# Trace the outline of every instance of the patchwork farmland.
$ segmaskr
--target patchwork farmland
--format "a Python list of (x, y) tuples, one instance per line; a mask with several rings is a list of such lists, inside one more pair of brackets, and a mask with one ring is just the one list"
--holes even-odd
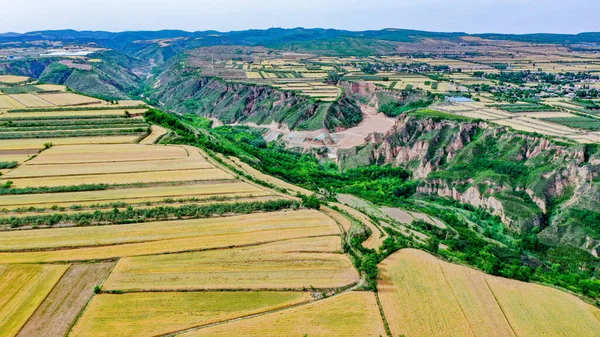
[[(0, 329), (2, 336), (113, 336), (117, 330), (120, 336), (361, 336), (434, 335), (442, 330), (449, 335), (508, 336), (566, 335), (571, 330), (583, 337), (600, 328), (600, 312), (571, 295), (539, 286), (501, 279), (444, 262), (417, 250), (403, 250), (380, 262), (381, 278), (375, 280), (379, 293), (370, 291), (362, 257), (371, 252), (383, 252), (398, 229), (417, 246), (426, 244), (430, 238), (409, 226), (415, 219), (442, 231), (449, 228), (443, 221), (423, 213), (393, 208), (372, 211), (387, 217), (388, 222), (377, 221), (364, 201), (344, 196), (326, 206), (310, 208), (297, 194), (310, 195), (309, 191), (260, 172), (237, 158), (211, 153), (189, 145), (161, 145), (163, 139), (178, 139), (177, 131), (148, 123), (142, 115), (150, 108), (134, 102), (107, 103), (65, 92), (59, 87), (36, 85), (40, 90), (57, 92), (2, 94), (22, 106), (3, 108), (0, 114), (0, 161), (5, 163), (0, 180)], [(364, 236), (358, 247), (350, 245), (349, 233), (360, 230)], [(550, 324), (540, 327), (548, 316), (568, 319), (567, 325)], [(42, 107), (39, 98), (52, 105)], [(535, 301), (541, 301), (545, 308), (538, 308)]]
[(459, 103), (440, 103), (435, 106), (435, 110), (447, 113), (474, 119), (482, 119), (520, 131), (540, 134), (559, 138), (585, 144), (594, 144), (600, 142), (600, 134), (599, 130), (600, 118), (591, 114), (583, 114), (567, 109), (558, 109), (550, 105), (530, 104), (486, 104), (478, 102), (464, 102)]
[[(159, 140), (172, 135), (168, 129), (145, 122), (142, 115), (148, 109), (137, 102), (99, 103), (87, 97), (66, 93), (60, 88), (37, 85), (38, 89), (57, 92), (4, 95), (21, 104), (3, 109), (0, 114), (0, 156), (7, 164), (0, 179), (3, 188), (0, 197), (0, 266), (1, 292), (19, 296), (3, 296), (2, 336), (111, 335), (117, 328), (123, 336), (182, 333), (237, 318), (278, 312), (288, 307), (298, 309), (321, 299), (325, 295), (343, 293), (355, 303), (367, 302), (370, 309), (366, 313), (360, 304), (348, 309), (361, 316), (380, 317), (372, 297), (366, 298), (347, 289), (362, 283), (360, 275), (342, 247), (343, 228), (339, 223), (340, 215), (302, 208), (295, 197), (256, 183), (256, 179), (266, 178), (234, 158), (214, 159), (198, 148), (182, 145), (158, 145)], [(376, 320), (368, 326), (374, 337), (384, 330), (382, 322)], [(250, 172), (258, 177), (250, 179), (239, 176)], [(348, 331), (340, 326), (331, 326), (332, 331)], [(221, 160), (235, 165), (223, 167)], [(160, 319), (161, 325), (149, 324)], [(183, 307), (187, 314), (179, 315)]]

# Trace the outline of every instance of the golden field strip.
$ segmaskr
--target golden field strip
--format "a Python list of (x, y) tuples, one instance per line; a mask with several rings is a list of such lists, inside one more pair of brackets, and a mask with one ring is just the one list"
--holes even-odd
[(127, 201), (137, 203), (161, 201), (167, 198), (185, 198), (214, 196), (225, 195), (236, 195), (240, 196), (255, 195), (260, 195), (264, 190), (253, 185), (243, 182), (233, 182), (206, 183), (202, 183), (167, 186), (123, 188), (93, 191), (71, 192), (66, 192), (53, 194), (51, 198), (44, 194), (4, 195), (0, 196), (0, 208), (12, 209), (22, 207), (41, 207), (62, 206), (67, 207), (71, 205), (91, 205), (99, 203), (106, 203)]
[(0, 109), (20, 109), (25, 107), (19, 102), (13, 98), (8, 95), (0, 94)]
[(53, 147), (45, 151), (42, 156), (37, 157), (30, 163), (34, 165), (53, 164), (96, 163), (111, 163), (139, 161), (158, 161), (176, 159), (184, 159), (193, 155), (200, 156), (197, 151), (194, 152), (183, 146), (143, 146), (135, 144), (114, 144), (112, 145), (78, 145), (57, 147)]
[(26, 108), (34, 108), (51, 107), (55, 105), (45, 100), (37, 95), (31, 94), (14, 94), (9, 96), (16, 101)]
[(239, 317), (251, 315), (310, 301), (312, 297), (308, 293), (296, 292), (173, 292), (171, 293), (137, 293), (117, 295), (107, 294), (96, 295), (86, 309), (72, 330), (69, 336), (114, 336), (117, 331), (119, 336), (125, 337), (144, 336), (154, 336), (187, 329)]
[(359, 277), (350, 260), (341, 253), (341, 238), (336, 235), (316, 238), (290, 240), (243, 248), (163, 255), (122, 258), (105, 284), (104, 289), (130, 291), (225, 289), (282, 289), (335, 288), (344, 286), (358, 281)]
[(18, 139), (4, 139), (0, 140), (0, 150), (29, 150), (34, 149), (38, 150), (44, 148), (44, 144), (51, 143), (54, 145), (71, 145), (94, 144), (112, 144), (133, 143), (137, 141), (139, 137), (138, 135), (129, 135), (125, 136), (107, 136), (62, 138), (40, 138)]
[(152, 131), (150, 135), (140, 141), (140, 144), (148, 145), (155, 144), (162, 137), (168, 133), (168, 130), (156, 125), (152, 125), (151, 128)]
[(30, 79), (29, 78), (29, 77), (24, 76), (6, 75), (0, 75), (0, 82), (4, 83), (8, 83), (11, 84), (24, 82)]
[(600, 310), (583, 302), (575, 296), (551, 288), (488, 275), (468, 268), (440, 261), (425, 252), (410, 249), (406, 249), (395, 253), (380, 264), (382, 279), (379, 284), (379, 297), (391, 331), (394, 336), (402, 334), (421, 336), (430, 336), (442, 334), (446, 336), (597, 336), (600, 329)]
[(135, 173), (156, 172), (178, 170), (187, 170), (214, 169), (213, 165), (203, 160), (185, 158), (183, 159), (161, 160), (150, 160), (126, 162), (110, 162), (104, 163), (100, 162), (88, 163), (72, 163), (42, 164), (38, 165), (37, 163), (44, 160), (46, 152), (44, 154), (37, 157), (20, 166), (2, 177), (6, 179), (32, 178), (88, 175), (99, 174), (112, 174)]
[(326, 337), (330, 336), (347, 337), (377, 337), (386, 335), (374, 294), (370, 292), (349, 292), (341, 295), (316, 302), (298, 306), (293, 308), (248, 319), (205, 328), (201, 328), (179, 335), (187, 337), (214, 336), (232, 337), (237, 336), (253, 337), (274, 336), (305, 336)]
[[(170, 182), (203, 181), (201, 180), (221, 180), (232, 179), (232, 176), (219, 169), (213, 168), (205, 169), (169, 170), (150, 172), (124, 173), (101, 173), (85, 175), (75, 175), (48, 177), (26, 178), (6, 178), (14, 182), (13, 186), (17, 188), (36, 187), (46, 187), (65, 186), (72, 185), (74, 181), (78, 184), (120, 184), (143, 183)], [(1, 183), (8, 180), (0, 180)]]
[[(61, 228), (0, 232), (0, 246), (6, 251), (48, 249), (111, 245), (192, 237), (250, 233), (268, 231), (274, 228), (295, 230), (296, 229), (314, 229), (316, 235), (338, 234), (339, 230), (332, 220), (317, 211), (301, 210), (297, 211), (286, 211), (271, 213), (261, 213), (228, 217), (222, 217), (206, 219), (196, 219), (173, 221), (161, 221), (133, 224)], [(207, 247), (211, 247), (211, 242), (204, 242)]]
[(15, 336), (58, 281), (67, 269), (69, 265), (11, 265), (13, 266), (0, 265), (0, 332), (2, 336)]
[(265, 213), (216, 218), (153, 222), (125, 225), (61, 228), (0, 232), (0, 246), (4, 248), (5, 252), (0, 253), (0, 258), (5, 263), (29, 263), (110, 259), (115, 257), (145, 255), (203, 250), (256, 244), (288, 239), (335, 235), (339, 234), (339, 228), (326, 216), (314, 211), (286, 211), (288, 212)]
[[(174, 151), (186, 156), (181, 159), (165, 160), (153, 160), (126, 162), (120, 161), (81, 163), (70, 163), (75, 155), (80, 160), (84, 159), (77, 155), (79, 149), (59, 146), (45, 151), (32, 160), (6, 174), (0, 182), (12, 181), (15, 187), (49, 187), (88, 184), (119, 184), (196, 181), (209, 180), (222, 180), (233, 179), (231, 175), (213, 166), (196, 152), (191, 152), (184, 148), (175, 148)], [(153, 148), (141, 145), (136, 145), (124, 148), (121, 159), (133, 159), (137, 152), (162, 152), (168, 155), (173, 153), (173, 149), (166, 147), (157, 147)], [(106, 152), (102, 152), (114, 160), (120, 158), (109, 150), (120, 148), (109, 146)], [(104, 155), (94, 156), (94, 160), (101, 160)], [(154, 153), (151, 157), (160, 158), (158, 153)]]
[(92, 97), (88, 97), (71, 93), (54, 93), (48, 94), (38, 95), (38, 97), (51, 104), (57, 106), (88, 105), (86, 104), (101, 103), (101, 101)]
[[(29, 118), (33, 119), (37, 117), (59, 117), (70, 116), (74, 117), (85, 116), (125, 116), (125, 111), (129, 111), (132, 114), (138, 114), (142, 113), (146, 111), (146, 109), (121, 109), (99, 110), (86, 110), (83, 106), (81, 110), (71, 111), (54, 111), (32, 112), (8, 112), (0, 115), (0, 120), (7, 120), (19, 118)], [(0, 95), (0, 105), (3, 96)]]
[[(226, 204), (246, 202), (264, 201), (281, 200), (281, 197), (266, 191), (259, 193), (255, 194), (228, 196), (220, 196), (215, 200), (210, 197), (202, 198), (188, 198), (176, 199), (168, 198), (152, 202), (134, 203), (117, 203), (78, 205), (71, 207), (31, 208), (12, 210), (4, 209), (0, 210), (0, 217), (21, 217), (45, 215), (58, 214), (64, 215), (65, 214), (92, 213), (97, 210), (104, 211), (118, 209), (119, 211), (124, 210), (131, 206), (138, 210), (169, 206), (176, 207), (195, 205)], [(39, 226), (36, 228), (42, 228), (45, 226)]]

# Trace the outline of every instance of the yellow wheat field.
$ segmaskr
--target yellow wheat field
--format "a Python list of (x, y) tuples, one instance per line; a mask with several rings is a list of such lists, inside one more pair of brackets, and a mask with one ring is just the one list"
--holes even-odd
[[(112, 110), (86, 110), (82, 106), (82, 110), (72, 111), (58, 111), (36, 112), (10, 112), (1, 116), (0, 119), (23, 118), (41, 117), (45, 117), (82, 116), (105, 116), (109, 115), (114, 116), (125, 116), (125, 111), (129, 111), (132, 114), (137, 114), (142, 113), (146, 111), (146, 109), (118, 110), (120, 109)], [(24, 107), (20, 105), (16, 107), (11, 107), (8, 109), (19, 109)]]
[[(197, 169), (213, 169), (214, 165), (202, 160), (185, 158), (185, 159), (160, 160), (119, 162), (107, 162), (63, 164), (49, 164), (37, 165), (38, 160), (45, 161), (44, 155), (49, 152), (44, 152), (36, 158), (18, 167), (8, 174), (1, 177), (5, 179), (51, 177), (83, 175), (106, 174), (140, 173), (149, 172), (157, 172), (162, 171), (168, 177), (168, 171), (175, 171)], [(0, 161), (11, 161), (3, 159), (11, 157), (0, 156)]]
[(380, 264), (382, 275), (382, 279), (379, 285), (379, 296), (393, 336), (401, 334), (423, 336), (436, 335), (459, 336), (597, 336), (600, 329), (600, 320), (594, 315), (599, 311), (574, 296), (548, 287), (487, 275), (479, 271), (441, 261), (422, 251), (407, 249), (394, 254)]
[(275, 336), (297, 336), (324, 337), (334, 336), (341, 337), (377, 337), (386, 335), (374, 294), (370, 292), (350, 292), (341, 295), (277, 312), (241, 321), (234, 322), (212, 327), (198, 329), (181, 335), (187, 337), (214, 336), (232, 337), (237, 336), (252, 337)]
[(35, 87), (44, 91), (66, 91), (66, 86), (62, 85), (48, 84), (43, 84), (39, 85), (35, 85)]
[(39, 138), (17, 139), (0, 140), (0, 150), (18, 150), (43, 149), (45, 143), (51, 143), (54, 145), (67, 145), (90, 144), (110, 144), (129, 143), (133, 143), (140, 137), (136, 135), (130, 135), (126, 136), (111, 136), (89, 137), (55, 138)]
[(102, 163), (132, 161), (155, 161), (186, 158), (190, 156), (186, 148), (179, 146), (152, 146), (132, 144), (113, 144), (109, 145), (81, 145), (61, 146), (53, 147), (47, 150), (30, 162), (30, 164), (61, 164), (84, 163)]
[(103, 260), (129, 256), (151, 255), (220, 248), (228, 248), (238, 246), (249, 245), (278, 240), (312, 236), (312, 229), (286, 229), (282, 231), (274, 229), (263, 231), (257, 234), (253, 233), (232, 234), (224, 235), (195, 237), (128, 244), (74, 249), (65, 249), (53, 251), (10, 253), (0, 253), (4, 263), (36, 263)]
[(45, 100), (39, 96), (32, 94), (12, 94), (14, 95), (9, 95), (9, 96), (25, 106), (27, 108), (28, 108), (51, 107), (55, 105)]
[(69, 265), (11, 265), (13, 266), (0, 265), (0, 334), (3, 336), (15, 336), (33, 313), (46, 297), (67, 269)]
[(4, 83), (8, 83), (11, 84), (24, 82), (28, 80), (30, 78), (25, 76), (7, 75), (0, 75), (0, 82)]
[[(337, 234), (336, 227), (332, 221), (319, 212), (310, 210), (299, 210), (268, 213), (260, 213), (228, 217), (171, 221), (161, 221), (122, 225), (57, 228), (19, 231), (0, 232), (0, 247), (6, 251), (13, 250), (57, 248), (108, 245), (139, 242), (144, 242), (179, 238), (262, 232), (276, 228), (282, 231), (286, 229), (316, 229), (323, 228), (330, 232), (325, 234)], [(334, 229), (333, 233), (330, 229)]]
[(71, 332), (70, 336), (114, 336), (117, 331), (120, 337), (134, 336), (154, 336), (187, 329), (198, 326), (272, 310), (310, 301), (311, 297), (308, 293), (296, 292), (182, 292), (180, 293), (139, 293), (118, 295), (104, 294), (95, 296)]
[(264, 195), (264, 190), (258, 187), (242, 182), (226, 182), (222, 183), (209, 183), (189, 184), (177, 186), (165, 186), (124, 188), (95, 191), (73, 192), (68, 192), (52, 194), (50, 199), (47, 194), (38, 194), (6, 195), (0, 196), (0, 207), (9, 209), (17, 207), (39, 207), (79, 205), (91, 205), (99, 203), (107, 203), (126, 200), (129, 203), (139, 203), (151, 201), (161, 201), (167, 198), (182, 198), (203, 197), (221, 195), (243, 196), (254, 195)]
[(224, 195), (246, 196), (250, 194), (257, 195), (264, 191), (260, 188), (243, 182), (226, 182), (224, 183), (193, 184), (176, 186), (165, 186), (113, 189), (93, 191), (73, 192), (68, 192), (52, 194), (50, 198), (48, 194), (10, 195), (6, 195), (0, 196), (0, 207), (9, 209), (17, 207), (28, 207), (32, 206), (39, 207), (57, 206), (82, 205), (90, 205), (98, 203), (108, 203), (116, 201), (121, 202), (125, 200), (130, 203), (140, 203), (150, 201), (161, 201), (166, 198), (185, 198)]
[(141, 144), (147, 145), (154, 144), (163, 136), (168, 133), (168, 130), (160, 126), (154, 125), (151, 126), (152, 131), (150, 135), (141, 140), (140, 143)]
[[(12, 98), (8, 95), (6, 95), (0, 94), (0, 109), (20, 109), (25, 107), (25, 106), (13, 98)], [(3, 115), (2, 118), (6, 117), (6, 115)]]
[(81, 105), (86, 104), (101, 103), (102, 101), (98, 99), (90, 97), (80, 95), (72, 93), (54, 93), (48, 94), (39, 95), (39, 97), (53, 105), (60, 106)]
[(439, 261), (441, 271), (461, 308), (475, 336), (488, 336), (507, 337), (515, 335), (510, 325), (486, 283), (487, 275), (478, 271), (468, 268)]
[(247, 78), (254, 79), (262, 79), (262, 75), (261, 77), (260, 72), (246, 72), (246, 74)]
[[(219, 180), (232, 179), (232, 176), (219, 169), (213, 168), (207, 169), (194, 169), (146, 172), (126, 173), (93, 174), (89, 175), (81, 175), (50, 177), (26, 178), (9, 178), (14, 182), (13, 186), (18, 188), (35, 187), (47, 187), (64, 186), (88, 184), (118, 184), (141, 183), (172, 182), (198, 181), (207, 180)], [(7, 181), (6, 179), (0, 181), (0, 183)]]
[[(223, 250), (125, 258), (121, 259), (116, 268), (104, 285), (107, 290), (188, 290), (211, 289), (288, 289), (329, 288), (341, 287), (358, 281), (359, 276), (348, 257), (340, 252), (341, 237), (310, 238), (285, 241), (257, 246)], [(318, 250), (322, 248), (329, 249), (333, 247), (337, 248), (338, 253)]]
[(515, 332), (519, 336), (530, 336), (534, 337), (551, 336), (579, 336), (583, 337), (600, 335), (600, 316), (595, 316), (594, 312), (598, 313), (598, 309), (593, 307), (574, 296), (551, 288), (496, 277), (486, 276), (489, 287), (496, 297), (499, 304)]
[(321, 211), (330, 217), (338, 223), (343, 229), (346, 233), (350, 231), (352, 224), (346, 217), (330, 208), (325, 206), (321, 206)]
[(21, 217), (45, 215), (56, 214), (77, 214), (94, 212), (96, 210), (108, 211), (116, 209), (121, 211), (126, 210), (130, 205), (137, 209), (146, 209), (155, 208), (161, 206), (168, 206), (177, 207), (195, 205), (228, 204), (246, 202), (262, 202), (276, 200), (281, 200), (281, 197), (274, 195), (266, 190), (265, 192), (240, 196), (230, 196), (225, 199), (219, 200), (212, 200), (205, 198), (199, 198), (195, 201), (172, 202), (172, 200), (168, 200), (162, 199), (157, 202), (147, 203), (134, 203), (121, 205), (119, 204), (103, 204), (102, 207), (94, 205), (82, 206), (82, 208), (77, 207), (77, 209), (65, 208), (61, 210), (52, 208), (43, 210), (43, 211), (35, 209), (28, 211), (22, 211), (16, 212), (9, 210), (0, 210), (0, 217)]
[(446, 336), (473, 336), (471, 329), (458, 303), (444, 278), (437, 260), (426, 253), (414, 250), (402, 250), (386, 259), (380, 264), (382, 279), (378, 287), (380, 300), (392, 334), (396, 336), (402, 334), (409, 336), (434, 336), (442, 334)]
[(88, 227), (81, 227), (33, 230), (24, 232), (10, 232), (0, 233), (1, 246), (8, 250), (37, 249), (49, 249), (92, 246), (87, 248), (50, 250), (35, 252), (8, 252), (0, 253), (0, 259), (5, 263), (20, 263), (106, 259), (124, 256), (134, 256), (209, 249), (264, 243), (273, 241), (314, 236), (322, 236), (339, 234), (336, 226), (319, 216), (318, 212), (297, 211), (299, 212), (288, 212), (263, 213), (231, 217), (143, 223), (123, 226), (119, 225)]

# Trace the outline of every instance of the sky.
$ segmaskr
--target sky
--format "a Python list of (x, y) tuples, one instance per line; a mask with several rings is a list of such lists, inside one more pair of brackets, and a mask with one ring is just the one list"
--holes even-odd
[(320, 0), (230, 0), (224, 1), (210, 0), (26, 0), (22, 1), (3, 1), (0, 32), (24, 32), (38, 30), (63, 29), (115, 31), (177, 29), (192, 31), (211, 30), (226, 31), (278, 27), (333, 28), (351, 30), (373, 30), (387, 28), (399, 28), (451, 32), (484, 33), (572, 33), (600, 31), (600, 1), (596, 0), (380, 0), (361, 1), (349, 0), (342, 1)]

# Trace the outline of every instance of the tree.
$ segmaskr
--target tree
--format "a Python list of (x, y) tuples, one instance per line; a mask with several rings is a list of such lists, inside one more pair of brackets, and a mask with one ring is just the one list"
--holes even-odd
[(302, 205), (307, 208), (312, 209), (320, 209), (321, 203), (321, 202), (316, 196), (312, 195), (310, 196), (302, 195)]
[(430, 236), (429, 240), (427, 245), (429, 250), (434, 253), (438, 253), (439, 249), (439, 240), (438, 238), (434, 236)]

